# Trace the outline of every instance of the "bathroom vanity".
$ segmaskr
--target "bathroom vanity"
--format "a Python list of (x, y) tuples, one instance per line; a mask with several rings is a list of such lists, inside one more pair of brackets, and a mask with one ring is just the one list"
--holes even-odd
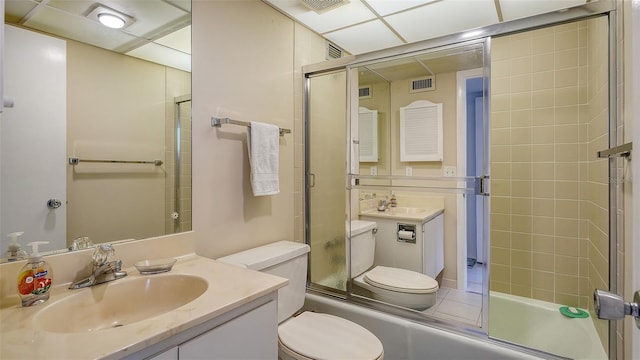
[(444, 268), (444, 208), (422, 208), (398, 207), (380, 211), (373, 209), (367, 210), (360, 213), (360, 220), (377, 222), (375, 264), (379, 265), (406, 269), (425, 274), (435, 279)]
[(213, 260), (192, 254), (178, 257), (178, 261), (170, 272), (151, 275), (141, 275), (132, 267), (127, 268), (128, 276), (115, 281), (78, 290), (68, 290), (68, 283), (54, 287), (49, 302), (25, 309), (5, 296), (0, 311), (0, 327), (1, 335), (0, 358), (5, 359), (124, 359), (177, 359), (178, 350), (181, 358), (277, 358), (277, 290), (288, 283), (286, 279), (221, 263)]

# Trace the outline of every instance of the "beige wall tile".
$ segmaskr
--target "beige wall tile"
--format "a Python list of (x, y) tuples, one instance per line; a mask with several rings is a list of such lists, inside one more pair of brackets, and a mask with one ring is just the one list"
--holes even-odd
[(550, 199), (554, 198), (555, 192), (555, 187), (553, 181), (533, 181), (533, 196), (536, 198), (546, 198)]
[[(552, 217), (537, 216), (533, 216), (533, 234), (540, 235), (554, 235), (554, 218)], [(536, 243), (535, 239), (535, 235), (534, 236), (534, 244)]]
[(554, 90), (550, 89), (546, 89), (544, 90), (540, 90), (532, 91), (531, 96), (530, 107), (534, 108), (546, 108), (554, 106), (555, 96)]
[(527, 127), (531, 126), (532, 122), (532, 111), (529, 109), (522, 110), (514, 110), (510, 112), (511, 116), (511, 121), (510, 125), (513, 127)]
[(554, 148), (548, 145), (538, 145), (534, 144), (532, 147), (532, 156), (531, 161), (536, 162), (553, 162), (555, 158), (555, 153)]
[(512, 232), (511, 235), (511, 249), (519, 250), (524, 251), (530, 252), (532, 248), (532, 235), (529, 233), (524, 233)]
[[(511, 250), (511, 259), (512, 265), (518, 267), (518, 268), (531, 269), (532, 263), (532, 253), (529, 251), (515, 250)], [(530, 278), (530, 272), (529, 275)], [(516, 280), (518, 279), (513, 279)]]
[(561, 256), (555, 255), (555, 273), (558, 274), (569, 275), (574, 276), (578, 276), (579, 272), (578, 261), (578, 257), (568, 256)]
[(558, 51), (555, 52), (555, 64), (554, 69), (558, 70), (559, 69), (573, 68), (579, 66), (579, 53), (577, 48), (573, 48), (575, 49), (570, 49)]
[[(518, 197), (512, 197), (510, 201), (510, 212), (514, 214), (523, 215), (532, 215), (532, 200), (528, 197), (516, 198)], [(492, 201), (492, 207), (493, 205), (493, 199)]]
[(536, 73), (546, 71), (550, 71), (555, 69), (555, 57), (554, 53), (547, 53), (543, 54), (537, 54), (532, 57), (532, 72)]
[(532, 237), (532, 247), (534, 252), (549, 254), (553, 255), (555, 252), (555, 239), (553, 235), (534, 234)]
[[(552, 274), (555, 270), (555, 256), (550, 253), (545, 253), (536, 252), (532, 253), (533, 265), (533, 270), (544, 272), (548, 272), (551, 277), (552, 278), (549, 280), (553, 280), (553, 276)], [(553, 288), (547, 288), (542, 286), (538, 286), (538, 287), (550, 290)], [(552, 284), (553, 284), (553, 281), (548, 281)], [(535, 278), (535, 271), (534, 273), (534, 280)]]
[(578, 256), (578, 240), (575, 238), (571, 238), (555, 236), (555, 255), (574, 256)]
[(555, 277), (553, 271), (546, 271), (541, 269), (537, 269), (532, 272), (532, 284), (535, 289), (541, 290), (554, 291), (555, 285)]
[(539, 90), (552, 89), (554, 88), (555, 72), (553, 71), (543, 71), (541, 72), (536, 72), (532, 78), (531, 90)]
[(551, 217), (555, 215), (555, 206), (553, 198), (545, 199), (534, 198), (532, 201), (532, 211), (533, 215), (538, 216), (544, 216)]
[(511, 215), (511, 223), (510, 227), (513, 232), (517, 232), (530, 233), (532, 230), (532, 220), (531, 216), (519, 215)]

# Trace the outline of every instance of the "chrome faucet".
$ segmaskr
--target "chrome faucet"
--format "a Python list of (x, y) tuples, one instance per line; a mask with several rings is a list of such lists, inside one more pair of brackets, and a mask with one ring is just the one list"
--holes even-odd
[(75, 282), (70, 285), (69, 289), (78, 289), (96, 285), (126, 277), (127, 273), (121, 270), (122, 265), (122, 261), (120, 260), (109, 261), (115, 252), (111, 244), (101, 244), (96, 246), (92, 256), (93, 257), (92, 272), (88, 277)]
[(377, 210), (381, 212), (387, 210), (390, 205), (389, 201), (385, 198), (378, 201), (378, 203)]

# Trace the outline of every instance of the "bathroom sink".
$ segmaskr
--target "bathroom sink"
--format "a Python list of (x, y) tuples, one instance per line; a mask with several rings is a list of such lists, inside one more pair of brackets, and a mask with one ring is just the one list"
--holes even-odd
[(207, 290), (208, 284), (205, 279), (197, 276), (165, 274), (116, 281), (79, 290), (68, 290), (76, 293), (45, 306), (34, 318), (35, 326), (46, 331), (61, 333), (89, 332), (123, 326), (154, 317), (178, 308), (196, 299)]

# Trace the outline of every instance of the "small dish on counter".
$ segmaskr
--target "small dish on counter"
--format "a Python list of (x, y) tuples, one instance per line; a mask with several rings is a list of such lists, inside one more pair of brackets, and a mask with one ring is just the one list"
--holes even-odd
[(140, 274), (144, 275), (161, 273), (170, 271), (177, 260), (172, 258), (167, 258), (163, 259), (155, 259), (138, 261), (134, 265)]

